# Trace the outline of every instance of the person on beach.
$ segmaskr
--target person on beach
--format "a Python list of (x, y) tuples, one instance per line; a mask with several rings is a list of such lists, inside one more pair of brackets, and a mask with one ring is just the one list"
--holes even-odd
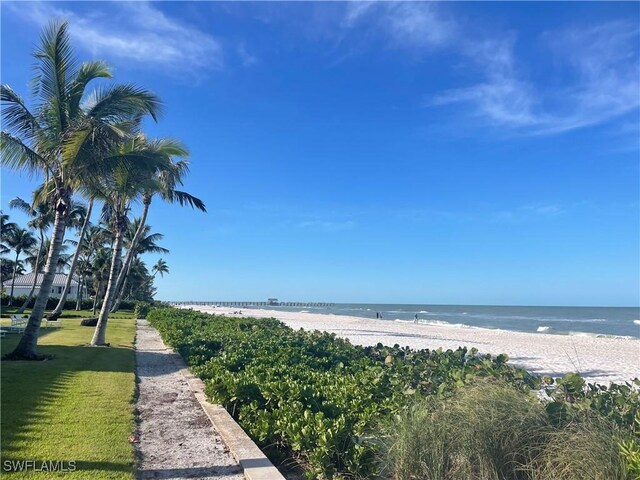
[(379, 312), (376, 312), (376, 319), (379, 319), (380, 317), (380, 316)]
[(414, 316), (414, 323), (417, 323), (418, 321), (418, 316), (417, 312)]

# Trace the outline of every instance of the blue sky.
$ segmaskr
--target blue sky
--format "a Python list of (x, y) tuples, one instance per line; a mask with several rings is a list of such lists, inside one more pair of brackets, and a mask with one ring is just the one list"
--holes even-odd
[[(156, 202), (148, 222), (165, 237), (171, 274), (157, 281), (160, 299), (261, 300), (270, 297), (304, 301), (558, 305), (640, 305), (639, 144), (640, 135), (639, 32), (640, 3), (456, 3), (142, 3), (2, 3), (2, 80), (27, 97), (32, 51), (42, 25), (52, 17), (68, 19), (79, 58), (105, 58), (114, 68), (116, 81), (136, 83), (156, 91), (166, 103), (161, 122), (145, 126), (149, 135), (181, 138), (191, 150), (191, 173), (185, 188), (207, 202), (208, 215)], [(2, 209), (14, 195), (27, 197), (37, 179), (2, 170)]]

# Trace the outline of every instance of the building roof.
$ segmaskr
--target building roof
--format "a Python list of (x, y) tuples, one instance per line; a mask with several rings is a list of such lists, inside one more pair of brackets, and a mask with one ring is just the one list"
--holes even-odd
[[(26, 286), (31, 287), (33, 283), (35, 273), (34, 272), (24, 275), (17, 276), (15, 279), (15, 286)], [(62, 273), (56, 273), (52, 286), (57, 287), (55, 286), (64, 287), (68, 276), (69, 275)], [(38, 275), (37, 284), (36, 286), (39, 287), (41, 283), (44, 274), (41, 271)], [(78, 279), (75, 275), (71, 282), (71, 286), (77, 286), (79, 282), (78, 283)], [(13, 280), (9, 279), (3, 282), (3, 286), (7, 287), (11, 286), (12, 281)]]

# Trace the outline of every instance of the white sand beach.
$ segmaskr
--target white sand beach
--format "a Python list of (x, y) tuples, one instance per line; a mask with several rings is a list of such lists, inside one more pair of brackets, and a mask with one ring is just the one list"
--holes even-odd
[[(538, 333), (527, 333), (477, 328), (462, 328), (453, 326), (416, 324), (408, 322), (378, 320), (347, 316), (298, 312), (287, 312), (253, 308), (242, 310), (243, 317), (276, 318), (295, 329), (327, 331), (348, 339), (357, 345), (373, 345), (378, 344), (409, 346), (416, 349), (454, 349), (460, 346), (475, 347), (482, 353), (498, 354), (507, 353), (512, 364), (526, 368), (530, 372), (542, 375), (560, 376), (566, 373), (578, 371), (589, 381), (603, 383), (627, 381), (640, 376), (640, 339), (604, 338), (585, 336), (554, 335)], [(219, 307), (196, 305), (185, 305), (181, 308), (190, 308), (204, 312), (238, 317), (239, 308)]]

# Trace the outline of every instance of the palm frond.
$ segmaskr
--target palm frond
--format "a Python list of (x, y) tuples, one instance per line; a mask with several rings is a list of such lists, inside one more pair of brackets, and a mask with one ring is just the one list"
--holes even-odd
[(20, 211), (24, 213), (29, 216), (33, 216), (34, 209), (30, 204), (23, 199), (19, 197), (15, 197), (9, 201), (9, 207)]
[(76, 75), (77, 64), (70, 41), (67, 22), (52, 21), (43, 30), (39, 46), (34, 55), (38, 62), (36, 66), (36, 75), (34, 79), (34, 93), (40, 97), (42, 103), (51, 106), (51, 113), (52, 127), (60, 134), (66, 130), (68, 123), (68, 113), (65, 108), (68, 95), (68, 86), (70, 82)]
[(105, 62), (98, 60), (83, 63), (78, 70), (75, 78), (71, 83), (69, 87), (69, 117), (72, 119), (76, 118), (80, 111), (80, 103), (84, 95), (87, 85), (93, 80), (100, 78), (112, 78), (111, 70)]
[(32, 174), (44, 169), (49, 169), (46, 160), (19, 139), (4, 131), (0, 133), (0, 164), (7, 166), (9, 168), (18, 170), (23, 169)]
[(39, 125), (37, 120), (33, 114), (29, 111), (21, 97), (7, 85), (0, 85), (0, 102), (2, 105), (2, 120), (5, 127), (14, 134), (29, 139), (35, 138), (39, 130)]
[(176, 202), (182, 206), (187, 205), (204, 212), (208, 212), (203, 201), (196, 197), (186, 192), (177, 190), (169, 190), (166, 194), (167, 199), (172, 202)]
[(149, 114), (156, 122), (160, 114), (162, 106), (159, 98), (153, 93), (145, 89), (129, 84), (121, 84), (109, 88), (96, 90), (86, 103), (85, 110), (88, 117), (98, 119), (104, 122), (118, 123), (122, 121), (140, 117)]

